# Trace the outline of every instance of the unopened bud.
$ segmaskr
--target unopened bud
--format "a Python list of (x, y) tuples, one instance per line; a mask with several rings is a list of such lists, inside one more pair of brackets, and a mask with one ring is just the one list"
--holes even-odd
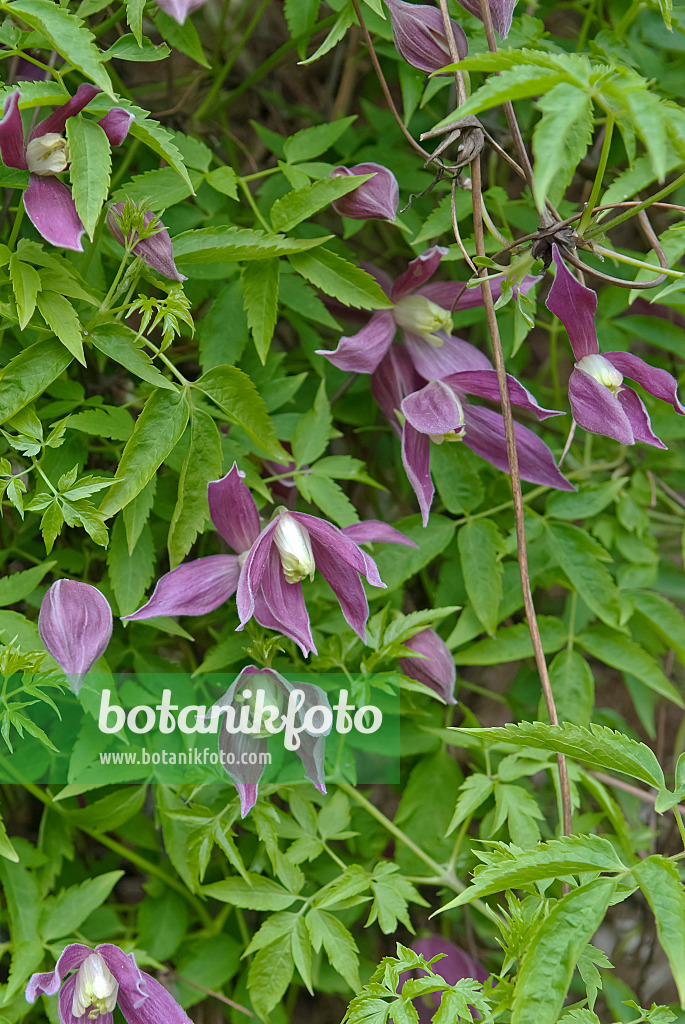
[(39, 613), (38, 628), (41, 639), (47, 651), (54, 657), (66, 674), (73, 692), (78, 693), (84, 677), (107, 647), (112, 633), (112, 613), (107, 599), (94, 587), (87, 583), (62, 579), (53, 584), (44, 596)]
[[(398, 51), (409, 64), (427, 73), (435, 72), (454, 62), (445, 33), (441, 12), (432, 6), (408, 3), (403, 0), (386, 0), (386, 4), (390, 12), (394, 39)], [(465, 33), (458, 23), (452, 20), (451, 25), (460, 59), (464, 59), (468, 54), (468, 47)]]
[(331, 177), (353, 176), (373, 173), (374, 177), (361, 184), (355, 189), (331, 204), (339, 215), (354, 219), (371, 219), (394, 220), (396, 215), (399, 202), (399, 187), (395, 176), (388, 168), (376, 163), (369, 162), (356, 165), (350, 168), (338, 166), (331, 173)]
[[(175, 264), (171, 240), (168, 232), (160, 221), (155, 233), (137, 242), (132, 246), (132, 252), (136, 255), (141, 257), (147, 265), (169, 279), (183, 282), (187, 278), (179, 272)], [(107, 211), (107, 225), (112, 235), (122, 246), (126, 245), (121, 225), (121, 216), (125, 208), (125, 203), (114, 203)], [(143, 223), (146, 228), (155, 218), (153, 211), (146, 211), (143, 218)]]
[(440, 695), (446, 703), (455, 704), (454, 691), (456, 679), (456, 670), (454, 658), (442, 638), (433, 629), (425, 629), (404, 642), (404, 646), (425, 657), (404, 656), (400, 658), (398, 663), (402, 673), (424, 684)]
[(290, 583), (296, 583), (308, 576), (313, 580), (315, 571), (315, 563), (308, 531), (303, 527), (286, 511), (283, 506), (276, 510), (280, 513), (278, 524), (274, 533), (274, 541), (278, 550), (286, 579)]

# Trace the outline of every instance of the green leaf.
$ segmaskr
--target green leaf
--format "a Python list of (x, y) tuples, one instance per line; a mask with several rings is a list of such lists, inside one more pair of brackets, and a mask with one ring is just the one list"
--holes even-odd
[(101, 63), (102, 57), (94, 41), (91, 33), (78, 16), (51, 0), (13, 0), (0, 3), (0, 10), (25, 22), (44, 36), (69, 65), (73, 65), (108, 95), (114, 95), (109, 77)]
[(140, 606), (141, 600), (154, 575), (154, 546), (150, 529), (146, 526), (142, 531), (132, 552), (128, 552), (128, 545), (123, 517), (119, 516), (115, 520), (107, 553), (108, 573), (120, 615), (129, 614)]
[(627, 484), (626, 478), (620, 478), (596, 486), (585, 487), (575, 492), (569, 492), (555, 491), (550, 494), (546, 503), (546, 509), (547, 515), (564, 520), (574, 520), (596, 516), (615, 500)]
[(631, 592), (631, 597), (638, 611), (649, 620), (650, 625), (661, 638), (666, 645), (674, 650), (681, 662), (685, 665), (685, 619), (678, 608), (664, 596), (656, 593), (645, 591)]
[(196, 382), (195, 386), (209, 396), (224, 413), (230, 422), (242, 428), (255, 443), (272, 458), (286, 464), (290, 461), (290, 456), (277, 439), (273, 423), (266, 410), (264, 401), (248, 376), (239, 368), (232, 366), (218, 366), (211, 369)]
[(650, 906), (654, 914), (660, 943), (668, 958), (679, 993), (681, 1008), (685, 1008), (685, 893), (676, 865), (662, 855), (654, 855), (641, 860), (632, 869), (633, 874)]
[[(527, 623), (520, 623), (513, 626), (500, 628), (494, 637), (482, 640), (455, 651), (454, 656), (457, 665), (489, 665), (521, 660), (533, 656), (533, 648)], [(560, 620), (551, 616), (537, 616), (544, 653), (552, 653), (564, 646), (568, 637), (568, 627)]]
[(296, 272), (325, 293), (333, 296), (345, 305), (357, 308), (377, 310), (391, 307), (392, 303), (384, 293), (374, 278), (365, 271), (327, 249), (320, 248), (317, 252), (301, 253), (289, 256), (289, 260)]
[(229, 878), (202, 887), (202, 893), (221, 902), (230, 903), (245, 909), (265, 911), (273, 911), (286, 910), (297, 898), (295, 894), (289, 892), (278, 883), (269, 878), (254, 874), (248, 874), (246, 879), (238, 877)]
[(293, 457), (298, 468), (311, 464), (324, 452), (328, 444), (332, 422), (332, 416), (326, 390), (325, 381), (321, 381), (315, 399), (313, 407), (301, 417), (293, 435), (292, 442)]
[(323, 512), (324, 516), (342, 527), (348, 526), (359, 522), (359, 517), (354, 507), (340, 486), (330, 478), (313, 474), (308, 475), (304, 474), (295, 474), (295, 481), (299, 492), (307, 502), (315, 504)]
[(280, 261), (275, 259), (254, 261), (247, 264), (242, 272), (243, 301), (248, 323), (260, 361), (265, 364), (278, 316), (278, 301)]
[(12, 253), (9, 262), (9, 271), (19, 315), (19, 325), (22, 330), (26, 327), (32, 316), (36, 306), (37, 295), (41, 288), (41, 279), (35, 268), (21, 260), (17, 253)]
[(373, 894), (373, 903), (366, 923), (367, 927), (377, 920), (383, 934), (393, 934), (397, 929), (398, 922), (402, 923), (409, 931), (413, 931), (407, 905), (410, 901), (423, 906), (429, 905), (419, 894), (411, 882), (402, 876), (397, 864), (387, 861), (380, 861), (375, 868), (369, 883)]
[[(498, 75), (490, 75), (485, 84), (475, 91), (458, 110), (458, 117), (477, 114), (508, 101), (513, 101), (537, 95), (545, 95), (565, 80), (565, 76), (561, 73), (524, 64), (518, 67), (504, 70)], [(455, 119), (454, 114), (439, 123), (437, 127), (447, 125)], [(461, 62), (459, 66), (463, 67), (465, 63)]]
[(166, 58), (171, 52), (168, 46), (163, 43), (159, 44), (154, 44), (146, 37), (139, 43), (133, 34), (125, 34), (116, 40), (103, 55), (103, 60), (117, 59), (135, 62), (155, 62)]
[(576, 636), (576, 643), (589, 653), (603, 662), (621, 671), (635, 676), (651, 689), (681, 707), (685, 706), (679, 692), (667, 678), (655, 660), (641, 647), (623, 634), (600, 624), (596, 624)]
[(164, 39), (176, 49), (185, 54), (205, 68), (210, 68), (210, 64), (203, 50), (202, 45), (193, 21), (188, 17), (182, 26), (163, 10), (158, 9), (153, 19)]
[(142, 28), (143, 16), (146, 0), (126, 0), (126, 20), (132, 32), (138, 43), (142, 45), (143, 36), (142, 35)]
[(374, 176), (374, 173), (321, 179), (303, 188), (294, 190), (274, 202), (270, 211), (271, 223), (276, 231), (288, 231), (334, 201), (349, 193)]
[(331, 236), (324, 236), (308, 239), (287, 238), (279, 234), (268, 234), (260, 230), (235, 227), (213, 227), (187, 231), (175, 236), (173, 241), (176, 260), (184, 266), (200, 263), (257, 260), (300, 252), (314, 248), (328, 240)]
[(237, 184), (237, 176), (232, 167), (225, 165), (211, 171), (206, 177), (207, 183), (217, 191), (233, 199), (238, 199)]
[(64, 890), (55, 897), (49, 897), (44, 902), (39, 927), (40, 936), (47, 941), (53, 940), (63, 936), (72, 934), (86, 918), (106, 900), (115, 885), (125, 873), (119, 870), (109, 872), (90, 879)]
[(290, 935), (286, 935), (257, 951), (249, 967), (247, 982), (251, 1000), (257, 1012), (264, 1018), (280, 1002), (286, 991), (293, 975), (294, 965)]
[(0, 424), (9, 419), (40, 395), (64, 370), (71, 362), (73, 357), (58, 340), (51, 339), (34, 343), (14, 357), (0, 372)]
[(12, 862), (17, 863), (19, 862), (19, 856), (13, 846), (7, 834), (3, 820), (0, 817), (0, 856)]
[(492, 793), (494, 788), (494, 783), (487, 775), (477, 773), (468, 776), (461, 787), (454, 813), (447, 830), (447, 835), (451, 834), (460, 824), (474, 813)]
[(478, 460), (464, 445), (453, 443), (431, 445), (431, 471), (440, 499), (448, 511), (457, 514), (472, 511), (480, 505), (484, 496), (484, 490), (480, 477), (478, 467)]
[[(284, 0), (284, 12), (290, 33), (293, 38), (304, 36), (312, 32), (317, 20), (321, 0)], [(300, 58), (305, 55), (307, 39), (302, 39), (297, 47)]]
[(419, 514), (392, 524), (417, 544), (417, 549), (403, 547), (401, 559), (398, 555), (397, 548), (393, 545), (387, 545), (375, 552), (374, 557), (381, 577), (389, 592), (413, 576), (432, 561), (447, 547), (454, 535), (455, 526), (453, 521), (437, 514), (432, 514), (426, 527), (423, 527)]
[(568, 648), (556, 655), (549, 668), (550, 681), (560, 721), (567, 721), (586, 727), (590, 725), (594, 702), (594, 679), (591, 668), (579, 652), (574, 649)]
[(661, 181), (665, 177), (667, 164), (667, 137), (669, 109), (652, 89), (648, 82), (643, 80), (641, 87), (622, 89), (620, 93), (621, 100), (626, 104), (636, 130), (645, 145), (656, 177)]
[(137, 920), (139, 936), (137, 942), (138, 947), (146, 950), (152, 956), (161, 961), (170, 959), (179, 949), (185, 936), (189, 918), (187, 903), (179, 893), (169, 890), (162, 897), (153, 899), (149, 895), (141, 902)]
[[(7, 986), (3, 994), (5, 1004), (17, 992), (24, 987), (29, 976), (40, 964), (43, 958), (42, 944), (38, 938), (37, 924), (41, 906), (40, 895), (35, 876), (21, 863), (10, 863), (5, 859), (0, 859), (0, 879), (7, 908), (12, 945), (12, 959)], [(21, 841), (20, 854), (23, 858), (27, 853), (31, 854), (34, 850), (23, 840), (15, 841), (18, 847)]]
[(12, 573), (6, 577), (0, 578), (0, 607), (12, 605), (30, 596), (46, 574), (56, 563), (53, 560), (24, 571)]
[(97, 122), (79, 114), (68, 119), (66, 123), (66, 135), (69, 149), (70, 163), (70, 178), (72, 186), (72, 194), (77, 212), (91, 241), (103, 205), (108, 193), (111, 169), (111, 151), (109, 141), (104, 131)]
[(130, 201), (144, 202), (147, 210), (159, 212), (180, 202), (192, 195), (193, 186), (197, 186), (202, 180), (201, 174), (193, 171), (187, 182), (170, 165), (135, 175), (115, 192), (112, 198), (118, 202)]
[(85, 410), (69, 416), (66, 426), (70, 429), (75, 429), (92, 435), (119, 440), (127, 441), (131, 435), (134, 425), (134, 421), (127, 409), (117, 406), (102, 406)]
[(37, 304), (40, 312), (45, 321), (69, 352), (85, 367), (86, 362), (83, 350), (82, 331), (81, 325), (75, 310), (69, 301), (63, 295), (50, 291), (41, 291), (37, 298)]
[(312, 56), (300, 62), (303, 64), (309, 64), (319, 59), (331, 50), (346, 35), (347, 31), (355, 22), (355, 12), (352, 2), (347, 2), (340, 10), (330, 31), (324, 40)]
[(620, 594), (609, 572), (601, 562), (609, 558), (605, 549), (585, 532), (572, 525), (564, 523), (548, 523), (547, 528), (550, 535), (550, 548), (555, 553), (558, 563), (579, 595), (596, 615), (610, 626), (619, 626), (621, 613)]
[(498, 611), (503, 592), (502, 587), (502, 568), (500, 557), (502, 550), (502, 537), (495, 523), (488, 519), (476, 519), (466, 523), (458, 532), (457, 540), (467, 593), (476, 614), (490, 635), (494, 635), (499, 620)]
[(186, 556), (209, 515), (207, 486), (210, 481), (220, 479), (223, 462), (221, 439), (218, 429), (213, 419), (203, 410), (191, 409), (190, 442), (179, 479), (178, 496), (169, 528), (168, 545), (170, 568), (174, 569)]
[(126, 528), (129, 556), (133, 553), (139, 537), (148, 519), (154, 503), (157, 479), (154, 475), (145, 487), (123, 510), (123, 516)]
[(561, 1011), (577, 961), (585, 947), (602, 922), (616, 887), (614, 879), (600, 878), (569, 892), (552, 909), (535, 934), (520, 962), (514, 990), (511, 1020), (513, 1024), (555, 1024)]
[(176, 385), (166, 379), (154, 365), (146, 352), (137, 344), (135, 332), (121, 324), (111, 323), (96, 327), (88, 336), (96, 348), (127, 369), (135, 376), (157, 387), (177, 391)]
[(157, 390), (150, 396), (138, 418), (132, 435), (127, 443), (115, 476), (115, 481), (101, 505), (100, 512), (107, 517), (114, 515), (140, 493), (175, 446), (184, 432), (189, 416), (188, 397), (182, 393)]
[(356, 944), (351, 934), (335, 915), (320, 909), (311, 909), (304, 920), (316, 952), (323, 946), (331, 966), (345, 979), (352, 990), (356, 993), (361, 986), (358, 972), (359, 956)]
[(537, 102), (544, 115), (535, 128), (533, 139), (533, 150), (535, 158), (534, 177), (534, 191), (538, 208), (544, 208), (546, 197), (554, 204), (558, 204), (572, 180), (578, 165), (584, 158), (592, 139), (593, 117), (593, 106), (591, 97), (577, 86), (566, 83), (560, 83)]
[(454, 728), (455, 733), (462, 732), (485, 742), (548, 750), (563, 754), (583, 762), (596, 769), (612, 772), (621, 772), (658, 789), (664, 788), (664, 774), (654, 752), (645, 745), (611, 729), (593, 724), (589, 729), (568, 723), (557, 726), (530, 722), (517, 725), (509, 724), (501, 728), (466, 729)]

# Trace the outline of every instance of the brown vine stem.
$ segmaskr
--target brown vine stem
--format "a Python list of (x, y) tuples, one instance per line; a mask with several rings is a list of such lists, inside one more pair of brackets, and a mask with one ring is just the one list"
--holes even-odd
[[(446, 38), (452, 59), (455, 64), (461, 60), (454, 36), (451, 20), (447, 4), (447, 0), (438, 0), (438, 4), (441, 12)], [(462, 71), (456, 70), (454, 75), (457, 92), (458, 107), (465, 103), (467, 97), (463, 75)]]

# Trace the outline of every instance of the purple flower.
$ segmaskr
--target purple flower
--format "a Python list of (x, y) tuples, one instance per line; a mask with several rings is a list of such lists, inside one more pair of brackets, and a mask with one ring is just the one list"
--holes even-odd
[(201, 615), (216, 609), (236, 593), (241, 630), (253, 615), (263, 627), (280, 632), (298, 643), (306, 657), (309, 652), (316, 653), (300, 582), (308, 575), (311, 580), (317, 567), (335, 593), (347, 622), (364, 640), (368, 606), (360, 576), (375, 586), (384, 587), (373, 559), (358, 546), (373, 540), (416, 545), (398, 531), (380, 522), (369, 521), (341, 530), (317, 517), (279, 507), (269, 525), (261, 530), (257, 507), (235, 463), (225, 478), (208, 484), (210, 516), (220, 535), (237, 554), (210, 556), (184, 563), (160, 579), (150, 600), (140, 609), (124, 618), (134, 620), (163, 615)]
[[(445, 34), (442, 16), (439, 10), (432, 6), (408, 3), (403, 0), (385, 0), (390, 13), (395, 46), (400, 54), (409, 64), (427, 73), (433, 73), (453, 63), (452, 58)], [(451, 21), (458, 52), (461, 60), (468, 55), (468, 46), (465, 34), (460, 25), (453, 20)]]
[(678, 413), (685, 414), (685, 409), (678, 399), (677, 382), (667, 371), (653, 367), (640, 358), (629, 353), (617, 351), (600, 354), (594, 317), (597, 304), (596, 293), (579, 282), (567, 268), (556, 244), (553, 250), (556, 275), (546, 303), (551, 312), (560, 319), (567, 331), (576, 361), (569, 383), (569, 400), (575, 421), (586, 430), (607, 436), (629, 446), (639, 441), (662, 449), (666, 447), (652, 431), (650, 417), (644, 404), (636, 392), (624, 383), (624, 376), (634, 380), (652, 395), (670, 403)]
[[(268, 730), (258, 726), (271, 716), (276, 726), (292, 699), (295, 710), (293, 731), (297, 730), (295, 751), (304, 766), (306, 776), (322, 794), (327, 793), (324, 781), (324, 757), (325, 737), (331, 730), (332, 712), (327, 695), (320, 687), (310, 683), (288, 681), (275, 670), (249, 666), (244, 668), (222, 697), (212, 707), (221, 709), (230, 708), (243, 720), (243, 709), (236, 706), (248, 704), (250, 710), (247, 717), (248, 728), (256, 731), (229, 731), (219, 719), (219, 750), (223, 767), (236, 786), (240, 796), (242, 818), (246, 816), (256, 802), (259, 783), (263, 774), (265, 765), (261, 756), (267, 749)], [(314, 712), (313, 708), (324, 708), (324, 712)], [(298, 691), (302, 696), (296, 701)]]
[(41, 639), (46, 649), (62, 667), (74, 693), (78, 693), (86, 674), (107, 648), (113, 630), (112, 613), (108, 601), (95, 587), (85, 583), (61, 578), (52, 585), (44, 596), (39, 613), (38, 628)]
[(404, 642), (404, 646), (425, 657), (402, 656), (398, 661), (401, 672), (425, 685), (441, 696), (446, 703), (455, 705), (454, 691), (456, 680), (456, 665), (450, 650), (440, 636), (432, 629), (428, 628), (419, 632)]
[[(483, 301), (481, 288), (467, 290), (465, 282), (428, 282), (449, 250), (435, 246), (411, 261), (406, 270), (393, 282), (384, 272), (373, 267), (367, 267), (394, 304), (392, 308), (375, 311), (362, 329), (355, 335), (342, 337), (335, 351), (316, 350), (340, 370), (373, 374), (390, 348), (396, 333), (400, 328), (406, 349), (417, 372), (426, 379), (439, 379), (460, 369), (464, 342), (452, 335), (452, 311), (461, 311), (481, 306)], [(527, 277), (524, 282), (524, 292), (530, 289), (539, 278)], [(493, 282), (492, 289), (495, 300), (501, 293), (501, 282)]]
[[(132, 250), (134, 254), (141, 257), (148, 266), (157, 271), (163, 276), (171, 280), (182, 281), (188, 279), (179, 272), (175, 264), (172, 245), (168, 231), (160, 221), (157, 225), (156, 232), (133, 245)], [(111, 205), (107, 213), (107, 225), (112, 235), (121, 246), (126, 245), (122, 228), (122, 216), (126, 203), (120, 202)], [(145, 211), (142, 224), (146, 227), (157, 218), (153, 211)]]
[[(192, 1024), (186, 1013), (158, 981), (137, 967), (133, 954), (126, 955), (119, 947), (111, 944), (99, 944), (94, 950), (77, 942), (66, 947), (60, 957), (53, 972), (37, 973), (31, 976), (26, 989), (26, 1000), (33, 1003), (40, 994), (52, 996), (58, 993), (58, 1017), (60, 1024), (85, 1024), (102, 1017), (102, 1024), (112, 1024), (114, 1008), (117, 1004), (128, 1024)], [(77, 971), (64, 981), (65, 976), (71, 971)]]
[(331, 173), (331, 177), (346, 177), (374, 173), (374, 177), (368, 180), (349, 193), (332, 203), (333, 208), (342, 216), (354, 219), (369, 219), (394, 220), (396, 215), (399, 202), (399, 186), (393, 173), (388, 168), (376, 163), (368, 162), (355, 165), (350, 168), (338, 165)]
[[(490, 975), (484, 967), (452, 942), (436, 935), (416, 940), (411, 948), (428, 961), (443, 953), (445, 955), (432, 966), (432, 970), (450, 985), (456, 985), (460, 980), (471, 978), (483, 984)], [(416, 1004), (420, 1024), (430, 1024), (436, 1009), (441, 1003), (442, 993), (431, 993), (426, 998), (433, 1004), (432, 1009), (420, 1003)]]
[[(19, 106), (20, 90), (15, 90), (5, 101), (3, 117), (0, 123), (0, 154), (6, 166), (30, 170), (29, 185), (24, 194), (24, 203), (27, 214), (39, 233), (52, 245), (82, 252), (81, 237), (85, 230), (77, 213), (70, 189), (55, 176), (68, 168), (69, 156), (66, 141), (62, 136), (67, 120), (83, 110), (100, 89), (90, 84), (81, 84), (73, 97), (55, 110), (32, 130), (28, 143), (24, 144), (24, 134)], [(134, 116), (121, 108), (114, 107), (99, 122), (111, 145), (120, 145), (127, 134)]]
[[(371, 390), (382, 411), (402, 440), (402, 458), (407, 477), (417, 497), (425, 526), (435, 492), (430, 472), (430, 442), (461, 441), (478, 455), (506, 473), (509, 469), (503, 416), (485, 407), (466, 404), (463, 396), (471, 394), (496, 403), (500, 398), (496, 372), (483, 353), (467, 342), (453, 339), (455, 354), (459, 354), (462, 370), (439, 380), (427, 381), (417, 373), (407, 349), (398, 345), (391, 348), (371, 378)], [(557, 468), (552, 452), (536, 434), (519, 424), (514, 424), (521, 479), (565, 490), (574, 489)], [(511, 403), (534, 412), (538, 419), (561, 414), (540, 407), (535, 399), (515, 378), (507, 375)]]
[(181, 25), (183, 25), (188, 15), (204, 4), (207, 0), (158, 0), (159, 7)]
[[(517, 0), (488, 0), (493, 26), (502, 39), (506, 39), (510, 30)], [(480, 0), (458, 0), (462, 7), (472, 14), (482, 20)]]

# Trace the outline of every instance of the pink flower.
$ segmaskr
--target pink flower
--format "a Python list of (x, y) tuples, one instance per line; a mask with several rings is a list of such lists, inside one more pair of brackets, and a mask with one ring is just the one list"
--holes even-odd
[(331, 173), (331, 177), (346, 177), (374, 173), (374, 177), (363, 183), (351, 192), (332, 203), (333, 208), (341, 215), (353, 219), (369, 219), (394, 220), (396, 215), (399, 202), (399, 188), (395, 175), (387, 168), (377, 163), (369, 162), (355, 165), (350, 168), (338, 165)]
[(44, 596), (39, 613), (38, 628), (41, 639), (46, 649), (60, 665), (66, 674), (72, 691), (78, 693), (85, 676), (95, 662), (104, 654), (112, 634), (112, 613), (107, 599), (94, 587), (86, 583), (61, 578), (52, 585)]
[[(404, 0), (385, 0), (390, 13), (395, 44), (400, 55), (410, 64), (420, 70), (430, 73), (437, 71), (453, 62), (446, 36), (442, 16), (439, 10), (433, 6), (409, 3)], [(458, 53), (463, 60), (468, 54), (468, 47), (464, 30), (452, 19), (452, 25)]]
[[(143, 259), (146, 264), (166, 278), (182, 282), (187, 278), (179, 272), (175, 264), (171, 240), (168, 232), (163, 224), (159, 221), (156, 232), (133, 245), (132, 252)], [(126, 245), (121, 227), (121, 216), (125, 207), (125, 203), (113, 203), (107, 213), (107, 224), (111, 233), (120, 245)], [(145, 228), (155, 219), (155, 214), (151, 211), (145, 211), (143, 221)]]
[(404, 642), (404, 646), (424, 657), (402, 656), (398, 661), (400, 672), (422, 683), (440, 695), (447, 704), (455, 704), (454, 691), (456, 680), (456, 665), (450, 650), (440, 636), (432, 629), (428, 628), (419, 632)]
[(159, 7), (181, 25), (183, 25), (188, 15), (204, 4), (207, 0), (158, 0)]

